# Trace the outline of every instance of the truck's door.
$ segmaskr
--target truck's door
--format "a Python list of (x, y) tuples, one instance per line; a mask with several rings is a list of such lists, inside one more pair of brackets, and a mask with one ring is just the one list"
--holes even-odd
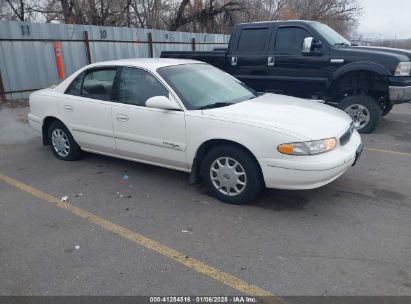
[(322, 46), (320, 52), (309, 54), (302, 54), (302, 48), (304, 39), (308, 37), (313, 37), (315, 41), (321, 41), (309, 29), (301, 25), (280, 25), (275, 30), (275, 35), (271, 41), (268, 54), (272, 61), (269, 68), (269, 73), (271, 81), (271, 89), (276, 92), (294, 96), (309, 98), (318, 98), (325, 89), (327, 84), (329, 56), (325, 45)]
[(268, 76), (267, 56), (272, 28), (271, 24), (249, 24), (251, 25), (240, 26), (236, 32), (232, 42), (230, 42), (230, 49), (227, 58), (227, 71), (232, 75), (254, 89), (261, 92), (265, 90), (268, 84), (267, 76)]

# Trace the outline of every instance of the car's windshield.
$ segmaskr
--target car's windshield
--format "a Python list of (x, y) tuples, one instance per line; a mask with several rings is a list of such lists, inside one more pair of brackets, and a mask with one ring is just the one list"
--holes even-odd
[(349, 46), (352, 44), (345, 38), (328, 26), (324, 24), (317, 22), (313, 22), (312, 25), (331, 45), (344, 46), (344, 45)]
[(255, 92), (238, 81), (230, 75), (210, 65), (198, 63), (200, 64), (186, 64), (159, 68), (157, 71), (176, 92), (185, 105), (187, 109), (192, 110), (207, 108), (215, 106), (224, 106), (250, 99), (256, 96)]

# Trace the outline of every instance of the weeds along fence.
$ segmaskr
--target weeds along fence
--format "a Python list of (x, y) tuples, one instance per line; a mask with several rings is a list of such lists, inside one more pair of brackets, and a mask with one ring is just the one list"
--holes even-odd
[(10, 100), (25, 99), (33, 91), (56, 84), (80, 68), (90, 63), (108, 60), (130, 58), (159, 57), (162, 51), (188, 51), (193, 50), (204, 51), (226, 47), (229, 39), (229, 35), (176, 32), (150, 29), (61, 24), (46, 24), (9, 21), (0, 21), (0, 98)]

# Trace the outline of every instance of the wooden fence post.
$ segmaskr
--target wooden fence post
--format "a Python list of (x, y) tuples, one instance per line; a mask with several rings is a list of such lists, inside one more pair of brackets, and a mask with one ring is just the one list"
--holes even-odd
[(150, 58), (153, 58), (154, 57), (153, 50), (153, 45), (152, 34), (150, 31), (147, 36), (148, 40), (149, 54)]
[(83, 34), (85, 46), (87, 62), (87, 64), (91, 64), (92, 63), (91, 56), (90, 46), (89, 44), (88, 31), (84, 31)]
[(192, 51), (195, 51), (196, 49), (196, 39), (194, 38), (192, 38)]

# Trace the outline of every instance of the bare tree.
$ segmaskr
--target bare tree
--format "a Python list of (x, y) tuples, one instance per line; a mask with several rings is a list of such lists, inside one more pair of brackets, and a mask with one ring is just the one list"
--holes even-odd
[(236, 12), (245, 12), (245, 1), (229, 0), (222, 1), (214, 0), (210, 0), (206, 2), (196, 1), (182, 0), (178, 7), (176, 14), (171, 18), (168, 29), (174, 31), (179, 29), (201, 31), (221, 32), (222, 26), (224, 24), (232, 24), (235, 17), (234, 18)]
[(283, 19), (303, 19), (320, 21), (329, 25), (341, 33), (346, 34), (350, 33), (355, 25), (362, 8), (359, 4), (358, 0), (288, 0), (282, 9), (280, 14)]
[(27, 21), (60, 22), (65, 23), (102, 25), (137, 27), (199, 32), (230, 33), (234, 25), (241, 22), (249, 22), (285, 19), (302, 19), (317, 20), (328, 24), (343, 34), (352, 33), (362, 9), (357, 0), (204, 0), (0, 0), (0, 19)]
[(5, 0), (5, 1), (9, 6), (10, 8), (17, 20), (22, 21), (26, 21), (25, 10), (25, 1), (23, 0), (14, 1), (12, 0)]

